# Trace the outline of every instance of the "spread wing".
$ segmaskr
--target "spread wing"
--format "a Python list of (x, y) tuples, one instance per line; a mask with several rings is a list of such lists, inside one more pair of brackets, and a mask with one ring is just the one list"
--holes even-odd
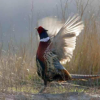
[(73, 50), (75, 49), (76, 42), (76, 38), (80, 33), (83, 30), (84, 26), (82, 21), (81, 21), (79, 16), (77, 15), (76, 15), (72, 17), (69, 17), (67, 21), (66, 20), (65, 24), (57, 19), (56, 17), (47, 17), (41, 20), (39, 20), (38, 25), (38, 26), (42, 26), (46, 29), (48, 30), (48, 34), (52, 39), (52, 46), (50, 46), (50, 48), (52, 47), (52, 51), (56, 53), (57, 56), (62, 63), (65, 63), (71, 59), (73, 54)]
[(75, 50), (76, 42), (76, 38), (80, 33), (83, 29), (84, 27), (83, 23), (84, 22), (80, 21), (80, 18), (77, 14), (76, 16), (72, 17), (69, 18), (59, 31), (55, 37), (52, 42), (53, 46), (52, 47), (54, 51), (58, 56), (58, 57), (62, 63), (67, 63), (65, 62), (70, 61), (70, 58), (71, 60), (73, 53), (74, 48)]

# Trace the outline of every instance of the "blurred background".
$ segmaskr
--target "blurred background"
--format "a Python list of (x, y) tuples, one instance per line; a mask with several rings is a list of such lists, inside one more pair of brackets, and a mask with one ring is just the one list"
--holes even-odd
[[(4, 0), (0, 0), (0, 87), (1, 91), (25, 91), (30, 92), (37, 93), (39, 88), (42, 84), (42, 81), (38, 76), (36, 72), (35, 57), (36, 52), (38, 45), (38, 37), (34, 28), (37, 27), (37, 22), (38, 20), (48, 16), (55, 16), (60, 20), (64, 21), (65, 22), (69, 16), (71, 16), (75, 14), (79, 14), (84, 22), (85, 28), (83, 32), (77, 38), (76, 48), (74, 51), (73, 57), (71, 61), (72, 62), (67, 63), (64, 65), (69, 72), (75, 74), (100, 74), (100, 4), (100, 0), (70, 0), (8, 0), (10, 1)], [(94, 83), (98, 82), (98, 84), (100, 84), (98, 80)], [(26, 86), (28, 87), (30, 88), (26, 88)]]

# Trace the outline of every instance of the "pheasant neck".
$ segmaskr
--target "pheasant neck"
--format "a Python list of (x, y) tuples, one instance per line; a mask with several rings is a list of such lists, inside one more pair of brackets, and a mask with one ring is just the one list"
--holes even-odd
[(50, 40), (50, 39), (51, 38), (47, 37), (39, 40), (41, 41), (39, 42), (46, 42)]

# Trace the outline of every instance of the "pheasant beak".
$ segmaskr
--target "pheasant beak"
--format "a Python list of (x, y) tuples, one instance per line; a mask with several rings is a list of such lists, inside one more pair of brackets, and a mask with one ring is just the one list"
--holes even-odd
[(33, 28), (37, 30), (39, 28)]

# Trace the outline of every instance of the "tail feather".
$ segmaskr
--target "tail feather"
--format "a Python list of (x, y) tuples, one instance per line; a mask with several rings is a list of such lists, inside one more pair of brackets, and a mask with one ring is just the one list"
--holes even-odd
[(72, 78), (71, 79), (71, 74), (65, 69), (62, 70), (62, 71), (64, 74), (66, 78), (66, 80), (71, 80)]
[(86, 75), (74, 74), (70, 74), (72, 79), (72, 80), (79, 79), (79, 80), (84, 79), (95, 79), (100, 78), (100, 75)]

